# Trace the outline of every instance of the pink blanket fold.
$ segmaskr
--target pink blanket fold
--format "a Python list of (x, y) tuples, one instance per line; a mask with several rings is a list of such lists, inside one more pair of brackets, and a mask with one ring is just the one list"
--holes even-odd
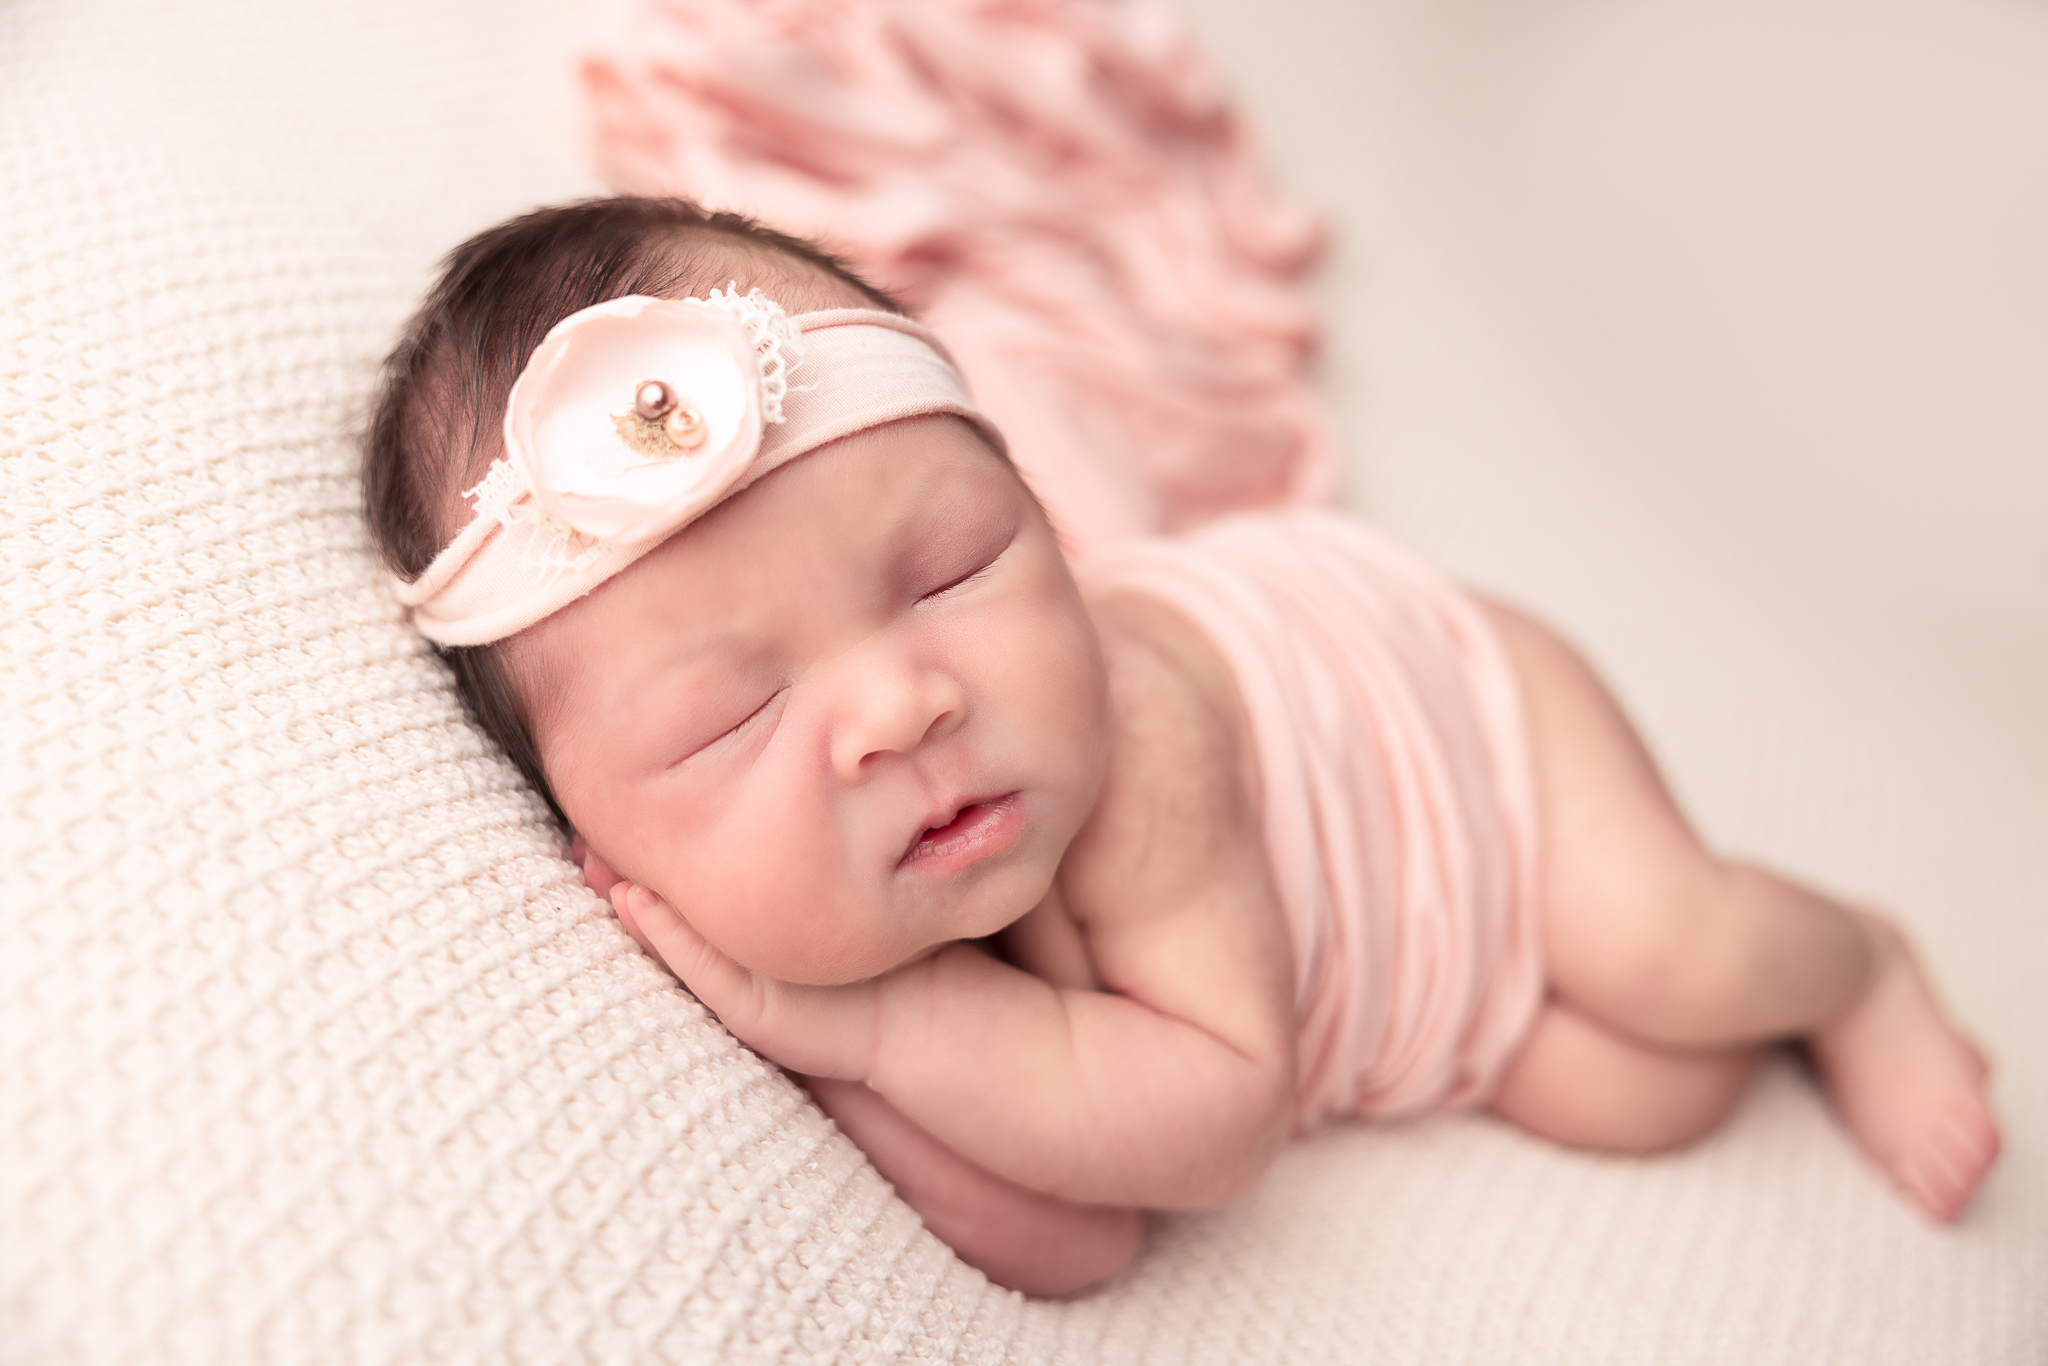
[(1327, 500), (1337, 481), (1328, 423), (1305, 381), (1316, 325), (1301, 282), (1322, 242), (1316, 220), (1265, 187), (1244, 130), (1170, 9), (1149, 0), (618, 0), (582, 64), (598, 167), (621, 191), (684, 196), (820, 240), (908, 303), (945, 338), (1072, 550), (1198, 524), (1230, 510)]

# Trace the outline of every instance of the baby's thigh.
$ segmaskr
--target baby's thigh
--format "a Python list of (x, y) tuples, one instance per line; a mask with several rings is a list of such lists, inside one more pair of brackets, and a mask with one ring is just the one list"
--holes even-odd
[(1683, 818), (1621, 709), (1585, 661), (1552, 632), (1509, 608), (1489, 607), (1524, 691), (1534, 756), (1543, 846), (1542, 916), (1547, 979), (1553, 992), (1605, 1024), (1654, 1043), (1679, 1047), (1712, 1047), (1803, 1034), (1847, 1010), (1867, 981), (1873, 950), (1860, 921), (1840, 903), (1766, 869), (1719, 858), (1704, 847)]
[(1541, 898), (1547, 972), (1555, 989), (1611, 1020), (1611, 1007), (1629, 1013), (1614, 992), (1655, 981), (1677, 966), (1696, 965), (1726, 877), (1720, 861), (1704, 847), (1678, 808), (1646, 747), (1611, 692), (1580, 653), (1549, 628), (1511, 607), (1480, 600), (1500, 637), (1521, 688), (1532, 755), (1541, 837)]

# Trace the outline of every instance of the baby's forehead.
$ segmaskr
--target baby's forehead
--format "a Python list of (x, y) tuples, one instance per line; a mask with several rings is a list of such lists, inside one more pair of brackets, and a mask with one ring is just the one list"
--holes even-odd
[(990, 549), (990, 542), (1008, 536), (1035, 505), (1007, 461), (958, 418), (925, 418), (861, 432), (774, 471), (678, 532), (583, 601), (601, 607), (607, 630), (631, 633), (680, 658), (727, 653), (824, 614), (866, 609), (875, 596), (899, 593), (907, 584)]
[(953, 416), (927, 416), (861, 431), (771, 473), (680, 535), (699, 533), (707, 554), (747, 554), (753, 542), (792, 542), (791, 549), (817, 547), (879, 555), (969, 524), (975, 519), (1008, 511), (1020, 499), (1033, 502), (1006, 455), (997, 451), (970, 424)]

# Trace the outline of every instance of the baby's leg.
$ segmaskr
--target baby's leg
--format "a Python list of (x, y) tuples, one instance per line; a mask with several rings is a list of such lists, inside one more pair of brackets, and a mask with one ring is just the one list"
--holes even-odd
[(1651, 1153), (1681, 1146), (1709, 1133), (1733, 1111), (1747, 1087), (1760, 1051), (1754, 1047), (1685, 1052), (1670, 1051), (1618, 1033), (1557, 998), (1545, 1003), (1491, 1105), (1497, 1113), (1529, 1131), (1570, 1146), (1616, 1152)]
[[(1957, 1214), (1996, 1153), (1996, 1132), (1986, 1103), (1982, 1059), (1943, 1016), (1903, 941), (1889, 927), (1763, 869), (1721, 860), (1703, 847), (1679, 812), (1625, 717), (1585, 662), (1552, 632), (1508, 608), (1487, 604), (1524, 691), (1544, 825), (1544, 943), (1551, 992), (1592, 1025), (1666, 1053), (1751, 1047), (1780, 1037), (1807, 1039), (1856, 1140), (1924, 1207), (1943, 1219)], [(1512, 1071), (1501, 1094), (1526, 1109), (1534, 1093), (1577, 1085), (1569, 1067), (1539, 1071), (1541, 1027), (1528, 1055), (1530, 1074)]]

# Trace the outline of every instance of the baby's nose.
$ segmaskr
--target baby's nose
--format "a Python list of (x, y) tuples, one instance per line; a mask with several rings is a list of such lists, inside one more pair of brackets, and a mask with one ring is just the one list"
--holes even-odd
[(832, 765), (844, 781), (859, 782), (887, 757), (912, 753), (922, 744), (951, 732), (965, 719), (966, 691), (944, 670), (906, 660), (870, 660), (867, 667), (851, 670), (844, 680), (845, 693), (831, 740)]

